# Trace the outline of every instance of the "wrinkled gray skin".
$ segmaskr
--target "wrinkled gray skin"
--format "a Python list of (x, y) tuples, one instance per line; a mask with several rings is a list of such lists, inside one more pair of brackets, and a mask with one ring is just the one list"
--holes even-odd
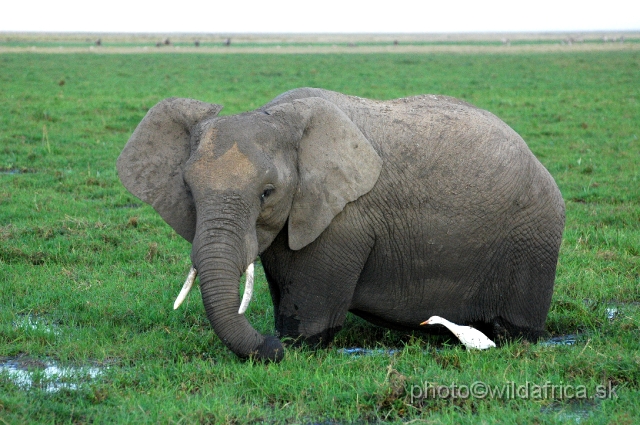
[(247, 266), (259, 255), (266, 273), (275, 310), (275, 326), (280, 337), (325, 344), (331, 341), (350, 311), (374, 323), (393, 328), (417, 328), (426, 319), (436, 314), (456, 323), (474, 325), (495, 338), (500, 335), (536, 338), (542, 335), (552, 295), (557, 259), (564, 223), (564, 204), (556, 183), (518, 135), (494, 115), (449, 97), (428, 95), (388, 101), (373, 101), (319, 89), (303, 88), (289, 91), (257, 110), (233, 116), (216, 117), (222, 107), (188, 99), (168, 98), (151, 109), (136, 129), (118, 160), (119, 177), (132, 194), (151, 204), (178, 233), (192, 243), (192, 262), (199, 272), (201, 292), (208, 317), (217, 335), (238, 356), (280, 360), (284, 352), (279, 338), (259, 334), (239, 312), (239, 280)]

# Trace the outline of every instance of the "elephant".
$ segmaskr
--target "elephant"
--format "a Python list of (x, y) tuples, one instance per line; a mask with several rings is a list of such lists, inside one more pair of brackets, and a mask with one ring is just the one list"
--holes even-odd
[[(133, 132), (116, 163), (121, 182), (135, 196), (150, 204), (180, 236), (191, 243), (191, 261), (198, 274), (206, 315), (220, 340), (239, 357), (281, 361), (287, 343), (326, 347), (342, 327), (348, 311), (376, 325), (397, 329), (419, 329), (422, 321), (435, 314), (457, 323), (473, 325), (494, 337), (537, 339), (545, 334), (545, 321), (550, 307), (565, 216), (563, 198), (553, 178), (515, 131), (493, 114), (460, 100), (440, 95), (422, 95), (386, 101), (371, 100), (317, 88), (298, 88), (286, 92), (253, 111), (219, 117), (222, 106), (185, 98), (168, 98), (151, 108)], [(240, 281), (245, 269), (259, 257), (262, 263), (274, 308), (275, 335), (261, 335), (239, 311)]]

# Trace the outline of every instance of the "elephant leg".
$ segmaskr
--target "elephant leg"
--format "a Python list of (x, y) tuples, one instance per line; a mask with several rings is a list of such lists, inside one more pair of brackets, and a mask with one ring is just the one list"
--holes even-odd
[[(335, 242), (325, 244), (319, 239), (318, 244), (298, 251), (290, 251), (286, 245), (286, 235), (280, 235), (261, 257), (270, 288), (274, 305), (275, 325), (281, 339), (313, 345), (327, 345), (341, 328), (348, 312), (359, 277), (370, 251), (370, 246), (342, 246), (338, 249)], [(331, 247), (332, 252), (328, 253), (323, 247)], [(321, 239), (327, 237), (322, 234)]]
[(556, 236), (558, 246), (548, 246), (544, 249), (528, 246), (516, 246), (511, 255), (509, 285), (504, 292), (504, 301), (499, 310), (499, 316), (494, 323), (494, 327), (501, 328), (511, 338), (523, 337), (528, 340), (534, 341), (545, 335), (545, 322), (552, 298), (560, 238)]

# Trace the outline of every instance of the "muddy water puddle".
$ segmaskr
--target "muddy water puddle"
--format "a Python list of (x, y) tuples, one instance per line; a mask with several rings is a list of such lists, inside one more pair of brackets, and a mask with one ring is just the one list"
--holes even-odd
[[(8, 380), (23, 390), (38, 389), (47, 392), (53, 393), (63, 390), (78, 390), (82, 385), (95, 380), (105, 373), (107, 367), (103, 365), (63, 365), (51, 359), (40, 359), (23, 355), (15, 357), (0, 357), (0, 380)], [(32, 315), (20, 315), (13, 321), (13, 326), (27, 334), (45, 335), (51, 338), (55, 338), (63, 334), (63, 330), (59, 325), (50, 323), (46, 320)]]
[(598, 411), (598, 403), (591, 401), (574, 401), (565, 403), (554, 402), (545, 407), (541, 408), (541, 413), (553, 416), (557, 419), (561, 420), (564, 423), (571, 423), (578, 424), (590, 418), (594, 413)]
[(0, 379), (5, 378), (9, 380), (14, 384), (24, 390), (37, 389), (52, 393), (57, 392), (64, 389), (69, 390), (78, 390), (82, 385), (98, 378), (105, 373), (106, 367), (86, 366), (64, 366), (52, 361), (42, 361), (22, 357), (18, 358), (10, 358), (0, 359)]

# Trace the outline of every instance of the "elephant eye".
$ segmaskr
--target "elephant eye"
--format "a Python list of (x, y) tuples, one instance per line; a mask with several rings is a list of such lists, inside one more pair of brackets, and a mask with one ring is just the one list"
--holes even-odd
[(264, 202), (275, 190), (274, 186), (268, 185), (264, 190), (262, 193), (261, 198), (261, 202)]

